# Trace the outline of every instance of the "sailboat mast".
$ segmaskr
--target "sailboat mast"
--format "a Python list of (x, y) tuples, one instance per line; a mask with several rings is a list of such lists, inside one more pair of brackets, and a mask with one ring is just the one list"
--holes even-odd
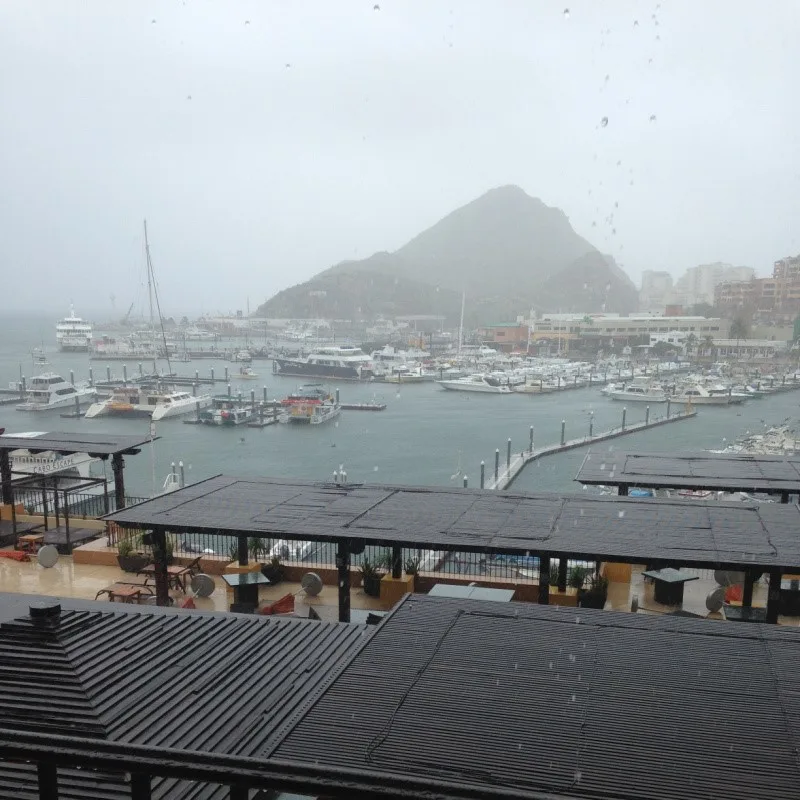
[(147, 266), (148, 288), (150, 306), (151, 326), (153, 341), (152, 343), (154, 351), (153, 356), (154, 362), (154, 371), (157, 372), (156, 359), (157, 355), (155, 341), (155, 332), (153, 312), (153, 299), (155, 298), (156, 309), (158, 313), (162, 340), (164, 347), (164, 355), (167, 361), (168, 370), (171, 377), (172, 371), (169, 355), (169, 349), (167, 344), (163, 318), (160, 306), (160, 302), (151, 258), (147, 233), (146, 219), (144, 222), (145, 246)]
[(462, 291), (462, 299), (460, 321), (459, 327), (458, 350), (458, 355), (460, 356), (462, 348), (463, 336), (464, 314), (465, 308), (465, 291)]

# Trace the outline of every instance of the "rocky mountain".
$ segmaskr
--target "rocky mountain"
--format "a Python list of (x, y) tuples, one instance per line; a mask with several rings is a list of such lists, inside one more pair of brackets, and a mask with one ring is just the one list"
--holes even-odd
[(257, 309), (256, 315), (271, 317), (324, 317), (353, 319), (410, 314), (442, 314), (452, 322), (458, 319), (462, 290), (467, 294), (468, 322), (472, 325), (511, 319), (534, 308), (542, 310), (630, 312), (636, 309), (637, 291), (630, 279), (615, 263), (574, 232), (565, 214), (512, 185), (492, 190), (455, 211), (393, 253), (380, 252), (364, 260), (343, 262), (322, 272), (306, 282), (280, 292)]

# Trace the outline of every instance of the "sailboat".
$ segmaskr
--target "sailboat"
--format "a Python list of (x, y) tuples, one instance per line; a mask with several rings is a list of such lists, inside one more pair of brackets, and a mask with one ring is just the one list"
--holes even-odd
[[(156, 385), (147, 386), (143, 385), (118, 387), (106, 401), (92, 404), (86, 412), (87, 419), (103, 416), (137, 417), (144, 416), (149, 417), (154, 421), (194, 413), (211, 405), (211, 395), (195, 396), (177, 387), (163, 384), (159, 379)], [(172, 376), (172, 369), (153, 266), (150, 251), (146, 219), (144, 225), (144, 235), (150, 317), (150, 337), (152, 345), (153, 369), (157, 375), (156, 348), (156, 334), (154, 310), (158, 313), (159, 324), (164, 356), (167, 360), (168, 374)]]

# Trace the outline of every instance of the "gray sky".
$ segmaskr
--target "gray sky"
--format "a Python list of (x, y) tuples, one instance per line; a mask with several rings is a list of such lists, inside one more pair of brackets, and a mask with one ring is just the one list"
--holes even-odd
[(142, 218), (146, 217), (165, 311), (226, 311), (259, 301), (341, 260), (394, 249), (445, 214), (496, 185), (514, 183), (567, 213), (576, 231), (616, 258), (637, 282), (643, 268), (667, 269), (677, 275), (694, 264), (719, 260), (752, 266), (765, 275), (776, 258), (800, 252), (800, 113), (796, 99), (800, 60), (800, 3), (688, 0), (655, 2), (416, 0), (369, 0), (257, 2), (3, 0), (0, 17), (0, 276), (20, 306), (62, 310), (73, 296), (80, 311), (111, 310), (111, 292), (121, 313), (142, 294)]

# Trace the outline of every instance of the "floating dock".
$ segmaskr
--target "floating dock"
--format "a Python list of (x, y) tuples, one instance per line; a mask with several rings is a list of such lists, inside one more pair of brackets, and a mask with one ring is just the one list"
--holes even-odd
[(544, 447), (540, 449), (529, 449), (521, 453), (512, 454), (509, 460), (507, 450), (505, 463), (499, 463), (496, 472), (485, 476), (484, 489), (501, 491), (508, 489), (528, 464), (547, 456), (571, 450), (669, 424), (697, 417), (697, 411), (691, 409), (660, 418), (618, 427), (605, 432), (570, 440), (566, 440), (561, 443)]

